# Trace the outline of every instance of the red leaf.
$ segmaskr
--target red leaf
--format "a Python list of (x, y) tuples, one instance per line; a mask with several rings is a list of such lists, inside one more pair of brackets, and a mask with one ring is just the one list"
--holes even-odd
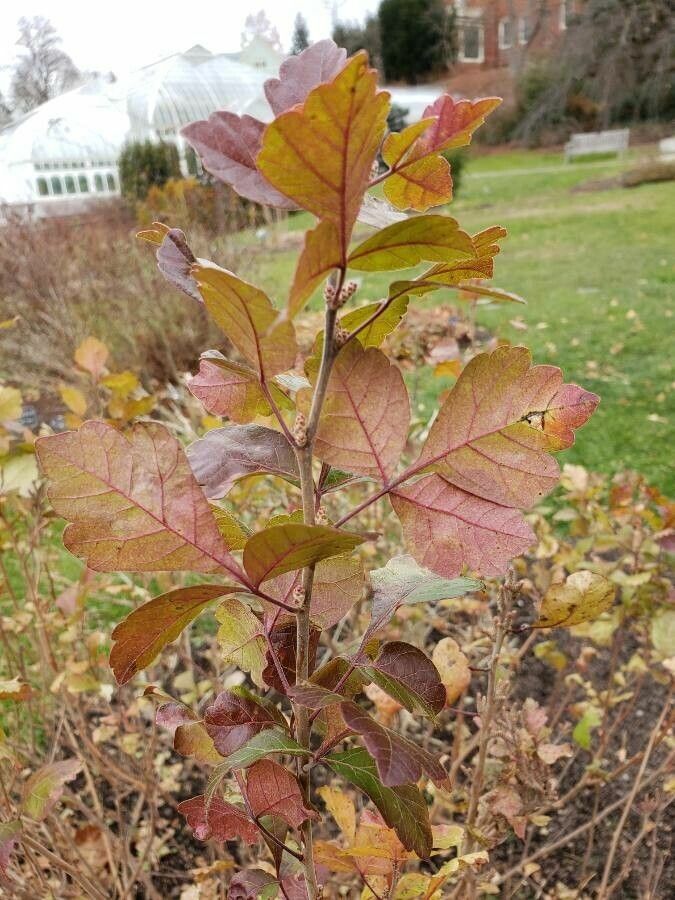
[(439, 96), (436, 101), (425, 109), (422, 119), (433, 117), (433, 121), (420, 137), (416, 148), (429, 152), (436, 152), (464, 146), (470, 143), (473, 132), (484, 123), (486, 116), (502, 103), (501, 98), (493, 97), (483, 98), (475, 101), (463, 100), (455, 101), (449, 93)]
[(232, 878), (228, 887), (228, 891), (227, 896), (228, 900), (258, 900), (264, 888), (268, 887), (277, 883), (277, 880), (269, 873), (260, 869), (250, 869), (237, 872)]
[[(273, 628), (270, 634), (270, 640), (276, 652), (282, 668), (290, 685), (296, 684), (296, 658), (297, 632), (295, 620), (285, 622)], [(263, 671), (262, 677), (266, 684), (284, 694), (285, 689), (268, 648), (267, 655), (267, 665)], [(319, 630), (312, 628), (310, 632), (310, 644), (309, 649), (310, 669), (313, 667), (320, 636)]]
[(267, 79), (264, 86), (265, 95), (275, 115), (279, 115), (292, 107), (304, 102), (308, 94), (318, 85), (332, 80), (345, 65), (347, 53), (330, 39), (324, 39), (313, 44), (296, 56), (290, 56), (281, 63), (278, 78)]
[(258, 840), (259, 832), (254, 823), (247, 817), (244, 810), (217, 797), (212, 798), (207, 809), (204, 795), (200, 795), (178, 804), (177, 811), (184, 816), (189, 826), (193, 828), (196, 838), (205, 841), (211, 838), (219, 842), (223, 842), (231, 840), (242, 840), (248, 844), (253, 844)]
[(152, 229), (140, 231), (136, 236), (154, 244), (159, 244), (156, 255), (159, 270), (169, 282), (181, 291), (197, 301), (202, 302), (197, 284), (191, 273), (192, 265), (197, 261), (188, 244), (184, 232), (177, 228), (169, 228), (161, 222), (154, 222)]
[(276, 724), (275, 720), (266, 709), (248, 698), (225, 691), (218, 694), (213, 703), (206, 708), (204, 715), (204, 725), (216, 748), (224, 756), (228, 756), (242, 746), (254, 735), (266, 728)]
[(271, 815), (279, 816), (292, 827), (298, 828), (306, 819), (317, 817), (315, 812), (306, 808), (297, 780), (291, 773), (278, 763), (268, 759), (264, 759), (257, 762), (247, 770), (246, 794), (252, 810), (256, 817)]
[(257, 373), (249, 367), (232, 362), (214, 351), (202, 355), (198, 373), (188, 380), (188, 390), (202, 403), (206, 411), (214, 415), (227, 417), (240, 424), (246, 424), (261, 416), (270, 416), (272, 411), (260, 385)]
[(446, 691), (435, 665), (421, 650), (405, 642), (393, 641), (384, 644), (376, 660), (370, 665), (361, 667), (381, 688), (410, 711), (416, 711), (419, 706), (424, 713), (432, 715), (441, 712), (445, 705)]
[(353, 702), (343, 702), (340, 708), (347, 726), (362, 737), (366, 747), (375, 760), (380, 779), (385, 786), (392, 787), (416, 782), (425, 774), (441, 787), (447, 786), (448, 778), (447, 772), (434, 756), (419, 746), (380, 724)]
[(128, 438), (102, 421), (88, 421), (76, 431), (69, 431), (38, 439), (36, 449), (42, 469), (50, 481), (49, 496), (55, 511), (71, 523), (64, 529), (64, 544), (73, 553), (86, 559), (90, 568), (99, 571), (191, 571), (212, 573), (227, 571), (245, 583), (245, 577), (227, 550), (205, 497), (193, 475), (181, 446), (165, 427), (155, 423), (134, 426)]
[(315, 442), (316, 455), (322, 460), (345, 471), (376, 477), (385, 483), (396, 466), (406, 443), (410, 417), (410, 407), (407, 393), (401, 373), (379, 349), (372, 347), (365, 350), (359, 341), (351, 340), (339, 353), (332, 368)]
[(402, 524), (406, 544), (418, 562), (440, 575), (451, 578), (459, 574), (465, 566), (486, 576), (503, 574), (511, 559), (524, 553), (535, 541), (535, 535), (519, 510), (498, 505), (460, 490), (438, 475), (432, 474), (424, 477), (407, 487), (397, 489), (391, 496), (392, 504)]

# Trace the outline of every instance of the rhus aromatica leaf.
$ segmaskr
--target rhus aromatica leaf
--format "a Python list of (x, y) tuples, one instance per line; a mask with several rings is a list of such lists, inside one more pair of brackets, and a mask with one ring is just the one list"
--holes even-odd
[(532, 627), (539, 628), (568, 627), (593, 620), (611, 608), (614, 602), (616, 591), (615, 585), (604, 576), (585, 570), (570, 574), (564, 583), (551, 585), (544, 596), (539, 613), (539, 617)]
[(392, 787), (416, 782), (425, 774), (440, 787), (447, 786), (448, 776), (444, 768), (432, 754), (377, 722), (355, 703), (348, 701), (341, 704), (340, 710), (347, 726), (362, 737), (367, 749), (375, 760), (379, 776), (385, 786)]
[[(262, 674), (265, 684), (275, 689), (280, 693), (286, 693), (288, 686), (295, 683), (297, 671), (297, 627), (295, 619), (291, 618), (283, 621), (272, 628), (269, 634), (269, 644), (266, 655), (267, 664)], [(310, 628), (307, 643), (307, 647), (310, 669), (314, 666), (320, 633), (318, 629)], [(272, 657), (270, 646), (275, 650), (276, 660)]]
[(304, 245), (297, 264), (288, 304), (288, 313), (291, 318), (301, 311), (315, 289), (342, 260), (342, 249), (338, 229), (333, 221), (320, 221), (317, 226), (306, 233)]
[(267, 728), (275, 726), (276, 720), (267, 709), (249, 698), (226, 691), (218, 694), (213, 703), (207, 707), (204, 713), (204, 726), (219, 753), (227, 757), (242, 746), (254, 735)]
[(138, 672), (150, 665), (165, 646), (175, 640), (206, 606), (219, 597), (236, 590), (234, 586), (204, 584), (171, 591), (144, 604), (135, 610), (116, 627), (112, 634), (113, 645), (110, 656), (110, 664), (118, 684), (125, 684)]
[[(213, 350), (201, 356), (198, 373), (188, 380), (187, 386), (191, 393), (200, 400), (206, 411), (214, 415), (226, 417), (239, 424), (247, 424), (259, 417), (271, 416), (272, 410), (260, 384), (257, 373), (252, 368), (230, 361)], [(270, 389), (274, 394), (275, 386), (270, 383)], [(277, 400), (281, 393), (277, 388)]]
[(304, 102), (309, 92), (319, 85), (332, 80), (344, 67), (347, 55), (345, 50), (339, 47), (330, 39), (324, 39), (311, 45), (297, 55), (288, 57), (280, 66), (278, 78), (270, 78), (265, 82), (264, 89), (266, 97), (275, 115), (279, 115), (287, 110)]
[(325, 761), (335, 773), (356, 786), (371, 799), (381, 814), (386, 824), (395, 830), (404, 847), (416, 853), (421, 858), (428, 858), (432, 848), (432, 835), (427, 804), (421, 791), (412, 783), (396, 787), (386, 787), (379, 778), (375, 761), (364, 748), (354, 748), (347, 751), (330, 754)]
[(341, 350), (336, 359), (330, 377), (315, 443), (316, 455), (325, 462), (346, 471), (376, 477), (385, 482), (396, 467), (406, 442), (410, 418), (410, 409), (408, 397), (401, 373), (382, 352), (374, 348), (364, 349), (358, 341), (352, 340)]
[(432, 658), (445, 688), (448, 706), (454, 704), (471, 682), (471, 672), (468, 659), (459, 646), (452, 638), (446, 637), (437, 643), (432, 654)]
[(464, 577), (449, 579), (443, 578), (419, 566), (412, 556), (398, 556), (390, 560), (383, 568), (375, 570), (370, 573), (372, 592), (371, 623), (368, 627), (368, 633), (373, 634), (383, 628), (402, 605), (432, 602), (444, 599), (452, 599), (483, 588), (483, 583), (477, 579)]
[(21, 839), (22, 829), (22, 825), (20, 820), (17, 819), (4, 822), (0, 822), (0, 885), (5, 887), (11, 890), (12, 883), (7, 874), (7, 870), (10, 863), (13, 852)]
[(487, 575), (502, 575), (511, 559), (524, 553), (535, 541), (535, 535), (519, 510), (502, 506), (460, 490), (438, 475), (432, 474), (424, 477), (410, 485), (397, 489), (390, 495), (393, 507), (401, 521), (406, 544), (415, 558), (422, 564), (438, 574), (448, 578), (456, 577), (465, 566), (472, 570)]
[(203, 263), (194, 265), (192, 271), (209, 314), (243, 356), (253, 364), (262, 382), (293, 367), (297, 353), (297, 346), (292, 322), (280, 320), (278, 312), (264, 292), (230, 272), (212, 264)]
[(464, 491), (505, 506), (529, 506), (552, 489), (558, 481), (559, 467), (548, 451), (565, 449), (574, 443), (574, 429), (584, 424), (597, 406), (598, 397), (574, 385), (563, 385), (561, 370), (552, 366), (531, 366), (531, 355), (525, 347), (502, 347), (489, 354), (480, 354), (469, 362), (442, 407), (431, 429), (418, 463), (434, 464), (445, 479)]
[(82, 763), (77, 758), (70, 758), (49, 763), (41, 767), (31, 774), (24, 786), (21, 808), (23, 814), (37, 820), (42, 820), (48, 815), (63, 793), (64, 785), (74, 779), (82, 769)]
[(395, 206), (401, 209), (411, 208), (420, 211), (448, 202), (452, 196), (452, 183), (450, 166), (440, 154), (445, 151), (469, 144), (474, 130), (485, 121), (485, 117), (502, 101), (497, 98), (487, 98), (472, 102), (465, 100), (455, 102), (450, 95), (445, 94), (425, 110), (421, 121), (410, 126), (400, 133), (389, 134), (383, 146), (383, 158), (391, 170), (384, 183), (385, 196)]
[(360, 666), (361, 671), (370, 678), (390, 696), (411, 712), (420, 712), (425, 715), (434, 716), (444, 708), (446, 699), (446, 692), (435, 665), (420, 649), (401, 641), (393, 641), (384, 644), (377, 657), (370, 665)]
[(64, 533), (64, 543), (74, 554), (85, 558), (90, 568), (99, 571), (162, 571), (230, 572), (240, 581), (244, 575), (226, 549), (208, 503), (191, 470), (180, 444), (163, 425), (153, 424), (135, 425), (128, 438), (104, 422), (90, 421), (75, 430), (38, 439), (36, 448), (41, 467), (50, 482), (49, 495), (56, 512), (70, 522)]
[[(323, 560), (316, 565), (314, 576), (310, 609), (310, 620), (322, 629), (332, 627), (346, 615), (362, 595), (365, 581), (362, 560), (355, 554), (344, 554)], [(293, 601), (294, 589), (301, 586), (302, 576), (301, 571), (285, 574), (267, 582), (265, 586), (265, 594), (291, 605)]]
[[(303, 756), (310, 755), (310, 751), (302, 747), (286, 733), (278, 729), (266, 729), (254, 735), (243, 745), (227, 757), (211, 774), (210, 785), (217, 784), (229, 770), (247, 768), (261, 759), (274, 754), (287, 754), (295, 756)], [(207, 794), (211, 790), (207, 788)]]
[(317, 813), (306, 808), (297, 780), (293, 774), (277, 763), (268, 759), (262, 759), (248, 769), (246, 781), (246, 795), (252, 810), (256, 818), (269, 815), (278, 816), (292, 827), (297, 828), (308, 818), (317, 818)]
[(250, 672), (252, 680), (258, 685), (262, 685), (262, 673), (265, 663), (265, 643), (262, 625), (260, 621), (250, 608), (239, 600), (233, 599), (224, 601), (217, 609), (215, 616), (220, 625), (217, 635), (217, 640), (224, 655), (225, 661), (237, 666), (244, 671)]
[(217, 111), (206, 120), (196, 121), (182, 129), (182, 134), (200, 157), (205, 169), (221, 181), (231, 186), (240, 196), (261, 204), (288, 209), (297, 209), (295, 204), (269, 184), (257, 168), (255, 160), (262, 145), (262, 140), (266, 124), (249, 115), (240, 116), (229, 111)]
[(196, 281), (192, 275), (191, 268), (197, 261), (187, 242), (184, 232), (177, 228), (169, 228), (160, 222), (155, 222), (152, 229), (145, 230), (138, 232), (137, 237), (159, 246), (156, 255), (159, 270), (172, 285), (195, 300), (202, 302)]
[(255, 843), (259, 837), (259, 832), (256, 826), (248, 817), (242, 808), (225, 801), (218, 797), (212, 797), (207, 805), (204, 794), (179, 803), (177, 808), (178, 812), (185, 817), (188, 824), (194, 831), (196, 838), (205, 841), (211, 839), (221, 842), (240, 839), (249, 844)]
[(244, 564), (246, 571), (256, 586), (263, 582), (287, 572), (302, 568), (353, 549), (365, 540), (359, 535), (325, 526), (290, 522), (285, 524), (267, 528), (251, 536), (244, 549)]
[(275, 188), (305, 209), (315, 214), (319, 219), (331, 221), (337, 228), (342, 259), (346, 254), (349, 237), (361, 205), (363, 194), (369, 182), (371, 169), (384, 132), (389, 103), (389, 93), (377, 91), (375, 70), (367, 69), (367, 53), (358, 52), (330, 83), (323, 84), (311, 91), (303, 105), (282, 113), (265, 131), (262, 148), (257, 158), (258, 168)]
[(187, 451), (188, 458), (196, 479), (210, 500), (225, 497), (237, 479), (259, 473), (276, 475), (294, 482), (299, 478), (296, 458), (292, 448), (285, 436), (279, 432), (254, 424), (230, 426), (211, 430), (202, 438), (190, 445)]
[(412, 267), (423, 261), (450, 263), (470, 259), (476, 255), (473, 242), (470, 236), (460, 229), (455, 219), (441, 215), (426, 215), (407, 219), (389, 226), (373, 235), (351, 251), (348, 260), (350, 268), (365, 271), (387, 271)]

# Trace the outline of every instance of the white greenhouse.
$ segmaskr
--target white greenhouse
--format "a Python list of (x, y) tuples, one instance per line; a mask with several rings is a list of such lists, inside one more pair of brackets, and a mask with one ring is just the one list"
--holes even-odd
[(0, 129), (0, 203), (34, 207), (39, 214), (64, 214), (79, 210), (90, 200), (119, 195), (118, 158), (124, 143), (131, 140), (161, 140), (174, 142), (178, 148), (182, 166), (187, 174), (186, 145), (179, 133), (182, 127), (192, 121), (205, 118), (220, 108), (239, 114), (248, 113), (266, 121), (272, 116), (263, 94), (263, 82), (276, 72), (283, 57), (270, 47), (249, 47), (240, 54), (213, 54), (199, 45), (186, 52), (174, 55), (139, 70), (124, 80), (116, 81), (99, 77), (42, 105)]

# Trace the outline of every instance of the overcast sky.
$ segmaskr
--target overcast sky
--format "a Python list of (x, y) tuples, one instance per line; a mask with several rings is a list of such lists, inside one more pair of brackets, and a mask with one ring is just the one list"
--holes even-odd
[[(191, 2), (169, 0), (115, 0), (111, 3), (92, 3), (81, 0), (9, 0), (0, 3), (0, 67), (11, 65), (16, 55), (16, 24), (20, 16), (40, 15), (50, 19), (63, 39), (62, 46), (80, 69), (123, 73), (199, 43), (214, 52), (239, 50), (246, 15), (265, 9), (270, 20), (278, 28), (284, 48), (289, 47), (296, 12), (302, 12), (308, 23), (312, 41), (331, 35), (331, 2), (320, 0), (195, 0)], [(379, 0), (335, 0), (340, 19), (363, 19), (366, 13), (377, 8)]]

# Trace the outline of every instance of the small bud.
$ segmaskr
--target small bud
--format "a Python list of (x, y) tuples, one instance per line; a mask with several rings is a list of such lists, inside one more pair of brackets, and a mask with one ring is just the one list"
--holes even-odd
[(316, 524), (323, 525), (327, 525), (329, 522), (328, 518), (327, 513), (324, 507), (319, 507), (316, 513), (315, 520), (316, 518)]
[(348, 339), (350, 334), (350, 332), (343, 328), (338, 325), (335, 330), (334, 335), (335, 346), (339, 349), (344, 346)]
[(329, 308), (332, 308), (332, 305), (335, 301), (336, 297), (336, 293), (335, 286), (331, 282), (327, 282), (324, 287), (323, 294), (324, 300), (326, 304)]
[(302, 448), (307, 445), (307, 431), (306, 418), (302, 412), (297, 412), (292, 432), (294, 438), (298, 447)]
[(305, 598), (305, 593), (304, 589), (300, 584), (294, 588), (292, 595), (294, 603), (299, 607), (303, 605)]
[(379, 162), (376, 158), (372, 164), (370, 174), (371, 178), (376, 178), (379, 174)]

